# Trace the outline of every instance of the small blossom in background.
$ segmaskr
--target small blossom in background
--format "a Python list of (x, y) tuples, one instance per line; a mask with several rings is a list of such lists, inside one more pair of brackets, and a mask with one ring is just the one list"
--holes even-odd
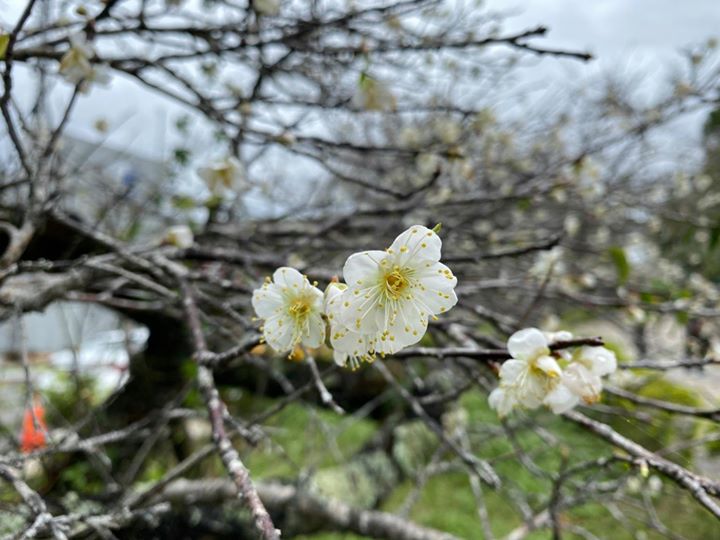
[(238, 190), (246, 185), (244, 169), (239, 160), (231, 156), (221, 160), (215, 161), (203, 167), (197, 168), (197, 173), (214, 196), (220, 196), (227, 190)]
[(191, 229), (186, 225), (178, 225), (168, 228), (163, 239), (164, 243), (183, 249), (191, 247), (194, 242), (194, 237)]
[(82, 91), (86, 91), (89, 84), (93, 83), (106, 84), (110, 78), (106, 66), (92, 63), (91, 60), (97, 56), (93, 47), (85, 38), (82, 34), (77, 34), (69, 38), (70, 42), (70, 47), (60, 60), (59, 73), (69, 82), (73, 84), (78, 84), (83, 83)]
[(323, 311), (323, 293), (309, 282), (307, 278), (295, 269), (288, 267), (281, 267), (274, 272), (272, 280), (268, 277), (263, 285), (253, 293), (252, 304), (256, 313), (264, 322), (262, 330), (265, 341), (275, 350), (282, 353), (294, 351), (296, 346), (300, 344), (313, 348), (319, 347), (325, 341), (325, 323), (322, 317)]
[(357, 107), (370, 111), (394, 111), (397, 105), (397, 101), (395, 96), (385, 84), (364, 73), (360, 77), (357, 92), (353, 98), (353, 104)]
[(252, 3), (253, 8), (257, 14), (265, 16), (274, 16), (279, 14), (281, 6), (281, 0), (253, 0)]
[(343, 273), (348, 289), (343, 292), (339, 314), (339, 323), (359, 334), (368, 335), (375, 340), (375, 352), (382, 354), (391, 354), (420, 341), (426, 333), (429, 319), (452, 308), (458, 302), (454, 290), (457, 280), (448, 267), (440, 262), (442, 241), (435, 232), (421, 225), (414, 225), (398, 236), (386, 251), (366, 251), (350, 255), (344, 266)]
[(508, 341), (508, 350), (513, 358), (503, 363), (500, 372), (500, 385), (489, 395), (489, 404), (502, 418), (516, 408), (534, 409), (544, 404), (557, 414), (568, 411), (581, 402), (591, 404), (599, 401), (602, 390), (602, 377), (616, 371), (617, 362), (613, 352), (603, 346), (582, 346), (551, 353), (549, 346), (553, 342), (570, 340), (573, 336), (568, 332), (544, 333), (533, 327), (514, 333)]
[(330, 342), (333, 348), (334, 360), (336, 364), (342, 367), (348, 366), (355, 370), (364, 362), (372, 362), (375, 357), (375, 348), (376, 340), (375, 336), (368, 334), (361, 334), (354, 331), (340, 322), (340, 316), (343, 300), (343, 292), (347, 290), (347, 285), (340, 283), (329, 283), (325, 293), (325, 311), (330, 327)]
[(45, 420), (45, 410), (42, 404), (39, 400), (35, 400), (31, 408), (26, 409), (23, 416), (22, 430), (20, 436), (20, 445), (22, 453), (30, 453), (38, 449), (46, 447), (46, 440), (47, 426)]

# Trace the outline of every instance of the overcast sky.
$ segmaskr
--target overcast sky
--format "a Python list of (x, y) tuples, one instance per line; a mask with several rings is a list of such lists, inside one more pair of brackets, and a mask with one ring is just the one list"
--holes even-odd
[[(529, 79), (542, 79), (546, 87), (580, 84), (584, 78), (603, 72), (643, 74), (648, 86), (659, 85), (664, 79), (665, 70), (674, 61), (678, 61), (677, 51), (688, 44), (703, 42), (711, 37), (720, 38), (720, 0), (485, 0), (489, 9), (511, 14), (504, 27), (509, 31), (525, 29), (540, 24), (548, 26), (550, 30), (547, 38), (538, 42), (550, 47), (563, 47), (592, 52), (598, 59), (588, 64), (571, 60), (541, 59), (523, 75)], [(92, 134), (92, 124), (99, 116), (107, 119), (114, 130), (108, 142), (147, 154), (150, 148), (153, 154), (166, 154), (173, 143), (165, 140), (168, 128), (182, 111), (179, 107), (140, 89), (134, 82), (115, 77), (110, 88), (93, 88), (90, 94), (83, 97), (70, 125), (72, 132)], [(0, 0), (0, 19), (6, 23), (13, 21), (25, 2), (20, 0)], [(56, 92), (68, 84), (57, 82)]]
[(597, 55), (600, 60), (610, 61), (636, 54), (646, 55), (658, 58), (669, 55), (683, 45), (720, 35), (720, 1), (715, 0), (486, 0), (486, 5), (493, 10), (508, 11), (518, 14), (507, 24), (510, 29), (541, 23), (550, 28), (550, 41), (561, 46), (586, 48)]

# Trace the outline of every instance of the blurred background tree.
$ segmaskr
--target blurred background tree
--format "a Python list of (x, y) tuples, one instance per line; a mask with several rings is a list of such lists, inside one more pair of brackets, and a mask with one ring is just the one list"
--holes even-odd
[[(29, 1), (12, 4), (0, 27), (3, 133), (0, 145), (0, 313), (3, 323), (0, 533), (9, 538), (277, 538), (333, 539), (568, 538), (714, 538), (720, 517), (718, 462), (720, 308), (717, 207), (720, 79), (715, 41), (693, 44), (666, 80), (631, 70), (541, 89), (522, 75), (548, 62), (587, 66), (593, 56), (579, 47), (555, 45), (544, 26), (508, 31), (507, 17), (473, 1), (95, 1)], [(441, 223), (444, 261), (458, 277), (458, 306), (432, 324), (420, 344), (352, 371), (336, 366), (329, 346), (277, 355), (260, 338), (249, 295), (279, 266), (295, 266), (325, 288), (354, 251), (385, 248), (406, 227)], [(510, 333), (532, 325), (549, 332), (569, 329), (581, 343), (604, 344), (616, 352), (621, 368), (610, 379), (601, 402), (557, 416), (543, 409), (519, 412), (502, 421), (487, 405)], [(146, 103), (162, 103), (172, 113), (155, 119)]]

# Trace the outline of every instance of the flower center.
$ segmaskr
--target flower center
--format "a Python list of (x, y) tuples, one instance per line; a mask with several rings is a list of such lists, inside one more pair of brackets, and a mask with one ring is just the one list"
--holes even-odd
[(232, 174), (233, 173), (232, 168), (228, 165), (221, 168), (218, 172), (222, 184), (227, 188), (232, 188)]
[(305, 319), (310, 312), (311, 308), (310, 304), (306, 298), (298, 298), (292, 303), (288, 309), (289, 315), (297, 321), (301, 321)]
[(399, 299), (403, 292), (405, 290), (409, 283), (404, 271), (398, 266), (394, 266), (390, 272), (386, 273), (384, 277), (385, 289), (385, 294), (390, 298), (395, 300)]

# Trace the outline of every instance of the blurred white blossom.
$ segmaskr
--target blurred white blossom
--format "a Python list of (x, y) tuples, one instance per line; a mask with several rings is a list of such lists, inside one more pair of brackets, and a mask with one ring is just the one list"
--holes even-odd
[(255, 12), (261, 15), (268, 16), (274, 16), (279, 14), (281, 6), (281, 0), (253, 0), (252, 5)]
[(194, 242), (194, 237), (191, 229), (186, 225), (177, 225), (169, 228), (167, 230), (164, 237), (164, 242), (173, 246), (184, 249), (192, 246)]
[(209, 163), (208, 165), (197, 169), (197, 173), (204, 182), (212, 194), (217, 196), (221, 195), (226, 190), (239, 190), (246, 186), (244, 169), (241, 163), (234, 157), (231, 156), (226, 158)]
[(80, 91), (85, 91), (90, 83), (106, 84), (110, 79), (107, 66), (91, 62), (97, 56), (94, 48), (85, 38), (83, 34), (77, 34), (69, 37), (70, 47), (60, 60), (59, 73), (69, 82), (73, 84), (83, 84)]
[(356, 107), (371, 111), (393, 111), (396, 107), (397, 101), (394, 95), (391, 91), (385, 84), (370, 76), (363, 73), (360, 78), (356, 94), (353, 98), (353, 102)]

